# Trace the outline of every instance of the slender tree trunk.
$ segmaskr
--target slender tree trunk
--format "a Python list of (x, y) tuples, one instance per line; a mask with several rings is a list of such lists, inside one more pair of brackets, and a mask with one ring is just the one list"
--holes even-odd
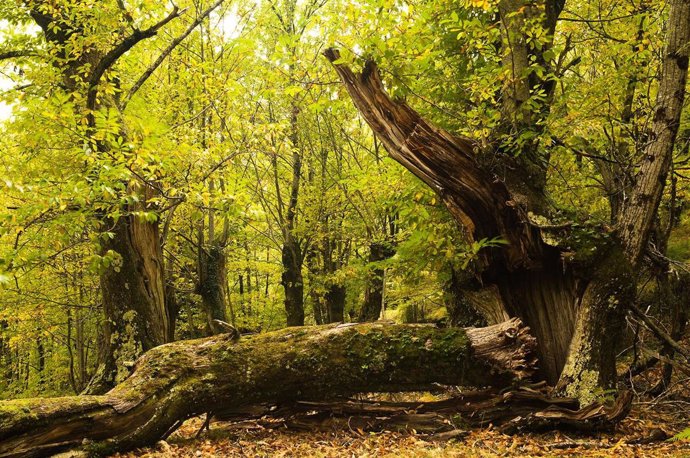
[(208, 328), (210, 334), (217, 334), (224, 331), (213, 320), (219, 320), (227, 323), (227, 316), (226, 312), (228, 295), (227, 286), (226, 257), (223, 247), (214, 243), (207, 247), (206, 249), (200, 248), (198, 261), (199, 273), (198, 293), (201, 295)]
[(37, 367), (36, 367), (38, 378), (38, 382), (39, 388), (42, 388), (44, 384), (45, 356), (46, 358), (44, 342), (42, 337), (38, 337), (36, 341), (37, 361)]
[(303, 251), (299, 241), (294, 234), (297, 220), (297, 211), (302, 169), (302, 152), (300, 148), (298, 130), (298, 122), (299, 108), (294, 102), (291, 111), (290, 125), (291, 125), (290, 139), (292, 147), (292, 179), (290, 189), (290, 194), (286, 212), (283, 231), (284, 239), (281, 256), (283, 267), (281, 282), (285, 292), (285, 308), (288, 326), (304, 326), (304, 290), (302, 268), (304, 257)]
[(284, 289), (285, 295), (285, 300), (284, 302), (288, 326), (300, 326), (304, 325), (304, 289), (302, 269), (302, 256), (300, 248), (297, 242), (290, 235), (283, 244), (282, 253), (282, 258), (283, 270), (281, 278), (281, 283)]
[[(365, 292), (364, 302), (359, 317), (359, 322), (376, 321), (381, 317), (384, 295), (385, 269), (377, 266), (372, 269), (368, 277)], [(379, 263), (388, 259), (395, 254), (394, 250), (384, 242), (375, 242), (370, 244), (369, 263)]]

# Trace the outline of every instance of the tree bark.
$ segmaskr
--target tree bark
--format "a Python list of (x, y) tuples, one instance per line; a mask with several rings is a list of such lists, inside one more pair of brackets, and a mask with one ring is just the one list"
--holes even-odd
[[(539, 355), (543, 374), (552, 384), (557, 381), (565, 361), (574, 327), (575, 306), (579, 297), (573, 270), (562, 262), (560, 249), (543, 243), (540, 228), (531, 223), (526, 208), (515, 199), (501, 178), (482, 168), (473, 152), (478, 146), (470, 139), (457, 137), (430, 124), (403, 101), (393, 101), (388, 97), (375, 64), (369, 61), (360, 75), (356, 75), (345, 65), (336, 63), (334, 66), (357, 108), (387, 149), (390, 155), (435, 190), (455, 218), (474, 240), (501, 238), (509, 243), (500, 249), (483, 250), (478, 261), (483, 285), (496, 293), (506, 315), (520, 317), (529, 325), (539, 343)], [(340, 56), (336, 50), (327, 50), (326, 57), (334, 63)]]
[(566, 393), (590, 400), (595, 388), (611, 388), (616, 381), (615, 360), (615, 343), (622, 327), (625, 303), (634, 300), (634, 272), (639, 266), (649, 238), (665, 184), (672, 157), (685, 95), (690, 48), (690, 0), (673, 0), (671, 4), (661, 75), (650, 140), (644, 151), (642, 162), (629, 199), (624, 202), (621, 214), (617, 221), (617, 233), (623, 249), (614, 248), (613, 255), (598, 268), (595, 277), (587, 288), (579, 306), (574, 336), (570, 344), (567, 361), (559, 381)]
[(661, 75), (652, 125), (650, 139), (645, 150), (630, 198), (624, 201), (622, 214), (617, 227), (627, 257), (633, 265), (639, 264), (645, 249), (662, 195), (671, 162), (685, 96), (690, 50), (690, 0), (673, 0), (666, 27), (667, 34), (662, 63)]
[(131, 360), (137, 357), (143, 352), (169, 341), (171, 333), (169, 316), (165, 300), (165, 287), (162, 268), (163, 258), (158, 230), (158, 225), (140, 221), (136, 215), (121, 216), (111, 229), (113, 237), (107, 238), (102, 247), (103, 254), (111, 249), (119, 255), (121, 261), (116, 265), (109, 266), (100, 276), (105, 320), (103, 326), (104, 338), (99, 353), (99, 364), (93, 379), (87, 387), (87, 392), (91, 394), (103, 393), (111, 389), (126, 372), (125, 368), (117, 363), (123, 359)]
[[(293, 102), (291, 109), (290, 126), (291, 126), (290, 139), (292, 147), (292, 178), (290, 188), (290, 193), (285, 218), (283, 230), (284, 240), (282, 250), (283, 273), (281, 278), (281, 282), (285, 292), (285, 309), (288, 326), (304, 326), (304, 284), (302, 270), (304, 256), (300, 241), (294, 233), (297, 221), (298, 203), (301, 179), (302, 159), (302, 151), (300, 151), (298, 124), (299, 107)], [(273, 163), (275, 168), (277, 174), (277, 163)], [(276, 192), (281, 192), (276, 187)]]
[(291, 328), (232, 341), (226, 334), (193, 341), (181, 341), (157, 347), (140, 358), (129, 378), (105, 395), (42, 399), (29, 399), (0, 402), (0, 456), (42, 456), (81, 445), (85, 439), (98, 442), (91, 445), (92, 451), (112, 452), (149, 444), (167, 435), (184, 419), (205, 412), (216, 412), (264, 402), (283, 403), (304, 399), (316, 400), (362, 392), (430, 389), (435, 383), (469, 386), (504, 386), (532, 378), (536, 365), (534, 355), (535, 341), (517, 319), (486, 328), (439, 328), (428, 326), (375, 324), (331, 325), (313, 328)]
[(285, 298), (284, 303), (286, 314), (287, 326), (304, 326), (304, 283), (302, 271), (302, 253), (298, 243), (290, 233), (284, 242), (282, 249), (282, 257), (283, 271), (281, 277), (281, 283), (284, 289)]

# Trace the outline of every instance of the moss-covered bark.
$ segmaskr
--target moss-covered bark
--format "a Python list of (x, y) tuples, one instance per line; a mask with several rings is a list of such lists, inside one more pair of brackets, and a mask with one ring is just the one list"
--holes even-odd
[(21, 400), (0, 402), (0, 456), (41, 456), (63, 449), (78, 446), (86, 439), (99, 443), (111, 450), (122, 450), (153, 442), (163, 437), (182, 420), (197, 414), (265, 402), (281, 403), (302, 399), (320, 399), (371, 391), (394, 391), (427, 389), (434, 383), (457, 384), (468, 386), (503, 386), (532, 376), (535, 369), (533, 354), (535, 343), (518, 320), (514, 320), (487, 328), (441, 329), (432, 326), (394, 325), (380, 323), (292, 328), (233, 341), (225, 334), (198, 340), (176, 342), (154, 348), (139, 359), (131, 376), (105, 395)]

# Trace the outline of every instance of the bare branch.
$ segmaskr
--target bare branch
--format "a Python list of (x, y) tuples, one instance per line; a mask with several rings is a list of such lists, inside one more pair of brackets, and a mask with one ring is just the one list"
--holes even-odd
[(690, 362), (690, 350), (683, 347), (650, 318), (645, 312), (632, 303), (627, 304), (627, 306), (632, 313), (645, 323), (646, 326), (653, 332), (655, 336), (661, 340), (678, 353), (683, 356)]
[[(97, 94), (97, 87), (104, 73), (114, 65), (117, 60), (142, 40), (155, 36), (159, 30), (168, 23), (182, 14), (178, 7), (174, 6), (173, 11), (166, 17), (152, 26), (144, 30), (135, 29), (133, 33), (108, 52), (98, 63), (91, 74), (89, 81), (89, 87), (86, 106), (91, 111), (95, 110)], [(93, 115), (89, 114), (89, 122), (92, 126), (94, 122)]]
[(22, 57), (29, 57), (39, 55), (33, 50), (12, 50), (8, 51), (0, 52), (0, 61), (5, 60)]
[(124, 111), (129, 102), (134, 95), (143, 85), (153, 73), (172, 52), (178, 45), (190, 35), (195, 28), (199, 26), (204, 19), (210, 15), (210, 13), (220, 6), (225, 0), (218, 0), (199, 15), (193, 23), (180, 35), (173, 40), (169, 45), (139, 78), (129, 91), (120, 106), (120, 110)]

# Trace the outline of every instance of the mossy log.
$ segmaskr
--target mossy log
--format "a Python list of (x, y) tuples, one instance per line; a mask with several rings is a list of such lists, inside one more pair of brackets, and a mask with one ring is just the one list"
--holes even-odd
[(131, 375), (122, 383), (105, 395), (0, 401), (0, 456), (42, 456), (88, 444), (90, 448), (106, 452), (128, 449), (152, 443), (165, 437), (185, 419), (202, 413), (267, 402), (281, 404), (307, 399), (316, 400), (350, 395), (359, 392), (421, 390), (432, 388), (436, 383), (469, 386), (505, 386), (532, 378), (536, 370), (534, 354), (536, 343), (518, 319), (485, 328), (438, 328), (433, 326), (378, 323), (291, 328), (235, 340), (223, 334), (199, 340), (175, 342), (151, 349), (138, 360)]

